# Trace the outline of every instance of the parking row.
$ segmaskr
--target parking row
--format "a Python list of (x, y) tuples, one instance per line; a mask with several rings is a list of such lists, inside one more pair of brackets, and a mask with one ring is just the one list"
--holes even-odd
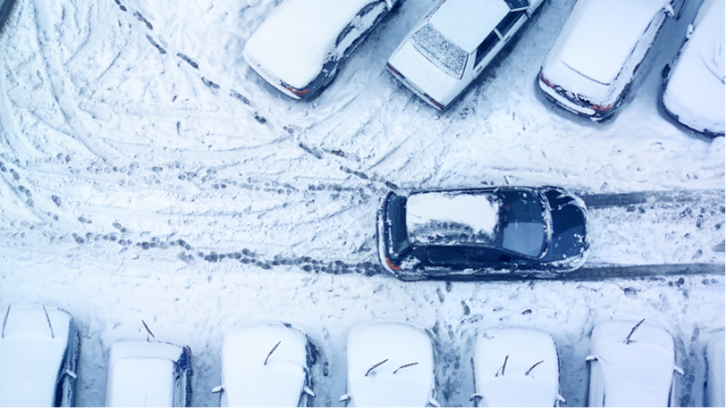
[[(242, 407), (280, 407), (315, 406), (320, 351), (301, 330), (289, 324), (278, 322), (251, 322), (225, 332), (221, 355), (221, 385), (211, 391), (219, 394), (221, 406)], [(0, 406), (71, 406), (75, 404), (78, 359), (80, 352), (80, 335), (70, 314), (62, 309), (40, 305), (11, 306), (5, 314), (0, 341), (0, 369), (14, 369), (0, 372)], [(347, 344), (347, 392), (339, 399), (351, 407), (410, 407), (439, 406), (437, 400), (435, 339), (430, 331), (403, 322), (373, 321), (356, 327), (349, 332)], [(675, 404), (675, 383), (683, 372), (676, 364), (676, 352), (673, 337), (664, 327), (643, 319), (608, 321), (595, 326), (590, 337), (588, 400), (588, 406), (664, 407)], [(515, 407), (550, 407), (566, 401), (560, 393), (560, 359), (557, 346), (550, 334), (532, 328), (498, 327), (480, 330), (471, 353), (475, 391), (470, 398), (475, 406)], [(191, 406), (192, 353), (190, 347), (151, 341), (117, 341), (110, 347), (106, 405), (127, 407), (150, 406), (154, 407)], [(711, 337), (706, 349), (707, 371), (705, 406), (724, 407), (724, 330)]]

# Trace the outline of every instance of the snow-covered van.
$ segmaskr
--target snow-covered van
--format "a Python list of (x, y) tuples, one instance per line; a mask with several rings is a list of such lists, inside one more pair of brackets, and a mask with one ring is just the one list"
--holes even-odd
[(710, 136), (725, 135), (725, 0), (706, 0), (701, 6), (693, 24), (689, 26), (686, 40), (675, 60), (662, 71), (664, 82), (662, 102), (667, 113), (677, 121), (692, 129)]
[(568, 111), (597, 120), (602, 120), (612, 115), (624, 98), (641, 62), (652, 45), (667, 16), (674, 16), (675, 0), (578, 0), (541, 68), (538, 78), (539, 87), (547, 98)]
[(243, 51), (243, 56), (255, 72), (281, 92), (295, 99), (306, 99), (315, 96), (332, 81), (344, 62), (399, 0), (286, 0), (260, 25), (248, 40)]
[(482, 73), (484, 69), (542, 5), (545, 0), (445, 0), (435, 6), (423, 20), (419, 22), (393, 53), (387, 62), (386, 69), (398, 80), (431, 106), (439, 110), (445, 109)]

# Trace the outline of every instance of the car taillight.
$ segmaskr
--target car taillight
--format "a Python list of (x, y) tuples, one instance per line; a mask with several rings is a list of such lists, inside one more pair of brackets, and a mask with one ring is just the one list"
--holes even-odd
[(436, 106), (439, 110), (443, 110), (444, 109), (443, 105), (442, 105), (433, 99), (431, 98), (429, 98), (429, 101)]
[(385, 256), (385, 260), (388, 266), (393, 270), (400, 270), (401, 268), (399, 266), (395, 265), (386, 257)]
[(285, 88), (297, 95), (302, 96), (306, 94), (310, 91), (310, 89), (300, 90), (294, 88), (290, 86), (286, 85)]
[(388, 63), (387, 63), (386, 67), (395, 74), (399, 76), (401, 76), (401, 74), (392, 66)]
[(543, 76), (545, 75), (541, 73), (541, 79), (551, 88), (555, 88), (553, 84), (547, 79)]
[(589, 107), (592, 109), (599, 111), (608, 111), (610, 108), (611, 110), (612, 105), (610, 103), (608, 106), (604, 107), (599, 105), (593, 104)]

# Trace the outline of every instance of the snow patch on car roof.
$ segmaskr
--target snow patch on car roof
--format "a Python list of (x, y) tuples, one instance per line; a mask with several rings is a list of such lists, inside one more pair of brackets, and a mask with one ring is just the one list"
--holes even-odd
[(615, 80), (628, 57), (652, 20), (669, 2), (665, 0), (615, 0), (611, 1), (593, 0), (578, 0), (557, 41), (564, 41), (560, 57), (565, 65), (585, 76), (604, 85), (610, 84)]
[(500, 207), (496, 195), (489, 193), (468, 194), (464, 193), (430, 192), (410, 195), (407, 201), (406, 212), (406, 225), (410, 240), (414, 242), (427, 243), (432, 241), (431, 232), (433, 226), (445, 223), (451, 223), (462, 225), (472, 230), (473, 234), (477, 236), (485, 236), (489, 242), (494, 235), (498, 220)]
[(475, 50), (479, 44), (496, 26), (510, 10), (509, 6), (502, 0), (448, 0), (443, 3), (430, 19), (430, 23), (446, 37), (466, 51), (470, 53)]
[(305, 87), (318, 75), (335, 44), (336, 39), (346, 25), (352, 21), (356, 15), (364, 6), (373, 2), (372, 0), (287, 0), (282, 4), (260, 25), (247, 42), (244, 52), (249, 55), (268, 72), (290, 85), (297, 88)]
[(229, 407), (293, 407), (297, 406), (305, 380), (306, 354), (307, 337), (299, 330), (280, 323), (255, 322), (228, 331), (223, 342), (222, 355), (222, 378)]

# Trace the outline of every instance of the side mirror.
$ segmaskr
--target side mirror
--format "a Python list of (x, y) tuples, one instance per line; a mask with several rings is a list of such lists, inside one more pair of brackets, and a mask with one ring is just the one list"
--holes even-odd
[(684, 373), (683, 369), (679, 368), (681, 367), (675, 366), (674, 367), (674, 371), (682, 376), (684, 376), (685, 373)]
[(469, 401), (481, 400), (482, 399), (482, 395), (478, 393), (474, 393), (476, 394), (472, 394), (469, 398)]
[(590, 355), (585, 358), (585, 359), (588, 363), (590, 361), (594, 361), (598, 360), (597, 356)]
[(303, 392), (308, 395), (312, 397), (316, 397), (315, 393), (307, 386), (304, 386), (303, 388)]
[(566, 403), (567, 403), (566, 399), (559, 394), (558, 394), (557, 398), (559, 402)]
[(690, 39), (691, 36), (694, 30), (694, 26), (691, 24), (689, 24), (687, 28), (686, 35), (686, 39)]
[(218, 386), (214, 388), (213, 388), (211, 392), (211, 393), (215, 394), (218, 393), (222, 393), (224, 391), (224, 387), (222, 386)]
[(665, 7), (665, 11), (668, 17), (672, 18), (673, 20), (675, 17), (675, 12), (671, 4), (667, 4)]
[(350, 396), (348, 394), (344, 394), (339, 398), (339, 402), (345, 402), (349, 400), (350, 400)]
[(439, 403), (433, 398), (435, 397), (430, 397), (429, 401), (429, 405), (431, 405), (433, 407), (441, 407)]

